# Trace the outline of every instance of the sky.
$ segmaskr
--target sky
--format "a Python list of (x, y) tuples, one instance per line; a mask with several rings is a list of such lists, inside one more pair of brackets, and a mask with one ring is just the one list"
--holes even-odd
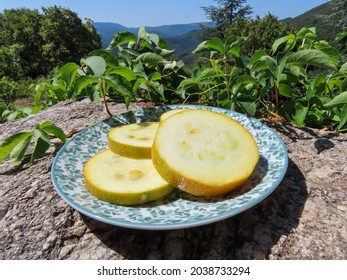
[[(41, 10), (41, 7), (49, 7), (55, 5), (67, 8), (77, 13), (81, 19), (88, 18), (96, 22), (115, 22), (128, 27), (151, 26), (157, 26), (169, 24), (178, 24), (200, 22), (206, 22), (208, 20), (201, 7), (204, 6), (217, 6), (217, 2), (213, 0), (79, 0), (26, 0), (0, 0), (0, 13), (5, 9), (18, 8), (28, 8)], [(257, 15), (261, 17), (265, 16), (269, 12), (281, 19), (289, 17), (294, 17), (328, 1), (329, 0), (288, 0), (284, 1), (276, 0), (246, 0), (247, 4), (253, 8), (253, 16)]]

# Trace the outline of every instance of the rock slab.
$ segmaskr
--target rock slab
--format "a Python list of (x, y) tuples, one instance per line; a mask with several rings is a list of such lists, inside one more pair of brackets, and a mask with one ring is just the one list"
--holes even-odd
[[(51, 182), (50, 171), (54, 156), (59, 147), (51, 148), (46, 155), (33, 163), (15, 171), (8, 161), (0, 165), (0, 260), (73, 259), (248, 259), (288, 259), (292, 260), (329, 259), (347, 259), (347, 135), (304, 128), (298, 128), (286, 123), (276, 124), (267, 123), (285, 142), (289, 157), (289, 167), (286, 175), (277, 189), (262, 202), (247, 211), (225, 220), (211, 224), (194, 228), (165, 231), (155, 231), (128, 229), (102, 223), (85, 216), (71, 208), (56, 192)], [(102, 104), (93, 103), (88, 100), (63, 102), (37, 114), (14, 122), (0, 125), (0, 142), (15, 132), (31, 130), (36, 123), (49, 120), (63, 129), (65, 133), (72, 134), (107, 117)], [(125, 104), (111, 104), (110, 109), (114, 114), (126, 112)], [(130, 109), (152, 106), (148, 103), (137, 103), (131, 105)]]

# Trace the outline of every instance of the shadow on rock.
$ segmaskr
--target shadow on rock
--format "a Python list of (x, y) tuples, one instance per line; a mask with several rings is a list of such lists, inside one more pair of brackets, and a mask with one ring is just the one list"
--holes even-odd
[(297, 225), (308, 195), (304, 176), (293, 161), (289, 161), (289, 165), (287, 173), (279, 187), (268, 197), (262, 202), (249, 210), (229, 219), (203, 226), (185, 229), (159, 231), (127, 229), (106, 224), (83, 216), (84, 221), (90, 230), (105, 246), (121, 255), (126, 259), (266, 259), (271, 251), (272, 247), (277, 244), (282, 235), (288, 235)]

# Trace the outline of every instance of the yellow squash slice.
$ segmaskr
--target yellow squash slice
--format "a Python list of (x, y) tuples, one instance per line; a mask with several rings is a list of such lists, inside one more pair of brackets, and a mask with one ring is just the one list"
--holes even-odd
[(117, 127), (113, 129), (108, 133), (108, 137), (109, 149), (114, 152), (123, 156), (134, 158), (144, 158), (151, 159), (151, 150), (154, 138), (159, 122), (145, 122), (143, 123), (138, 123), (121, 126)]
[(259, 158), (259, 154), (257, 145), (253, 137), (240, 123), (225, 115), (211, 111), (196, 109), (188, 109), (181, 112), (175, 113), (160, 123), (154, 141), (152, 149), (152, 157), (153, 163), (158, 172), (166, 181), (184, 191), (199, 196), (213, 196), (225, 194), (237, 188), (247, 180), (255, 168)]
[(160, 122), (164, 121), (166, 119), (174, 114), (184, 111), (186, 109), (175, 109), (167, 111), (160, 116)]
[(114, 153), (109, 150), (105, 150), (89, 159), (84, 168), (84, 175), (86, 187), (94, 196), (101, 200), (115, 204), (126, 205), (131, 205), (142, 204), (150, 201), (159, 200), (171, 192), (175, 188), (171, 186), (159, 175), (154, 167), (151, 159), (136, 159), (124, 157)]

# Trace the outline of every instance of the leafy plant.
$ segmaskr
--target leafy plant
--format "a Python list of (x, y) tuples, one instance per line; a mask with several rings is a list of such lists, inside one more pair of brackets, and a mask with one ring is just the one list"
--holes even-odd
[(206, 63), (200, 69), (196, 69), (191, 76), (186, 78), (180, 83), (179, 92), (187, 101), (191, 102), (191, 96), (198, 96), (198, 102), (203, 102), (209, 104), (243, 112), (252, 116), (265, 117), (269, 119), (280, 120), (286, 119), (299, 126), (305, 125), (339, 131), (344, 131), (346, 126), (346, 97), (345, 93), (347, 84), (346, 65), (339, 51), (324, 41), (319, 40), (313, 28), (304, 28), (297, 33), (284, 36), (274, 41), (270, 54), (263, 50), (257, 51), (250, 57), (242, 53), (242, 43), (248, 38), (233, 36), (223, 42), (219, 37), (205, 41), (198, 46), (195, 52), (208, 54), (205, 58)]
[(66, 137), (64, 133), (61, 129), (54, 125), (49, 121), (44, 122), (36, 125), (32, 132), (19, 132), (12, 135), (8, 137), (1, 143), (0, 148), (0, 164), (5, 160), (8, 155), (11, 163), (16, 167), (20, 165), (23, 161), (30, 144), (33, 144), (33, 148), (30, 159), (31, 164), (35, 159), (43, 155), (48, 149), (51, 145), (50, 136), (54, 136), (64, 143), (66, 142)]
[[(168, 46), (164, 40), (157, 35), (148, 33), (144, 27), (139, 28), (137, 38), (133, 33), (127, 32), (120, 32), (115, 35), (106, 51), (99, 50), (91, 52), (87, 57), (81, 59), (80, 65), (72, 62), (66, 64), (55, 72), (50, 83), (45, 82), (35, 86), (36, 91), (35, 102), (37, 106), (41, 102), (42, 98), (47, 101), (46, 105), (51, 105), (66, 99), (79, 98), (87, 96), (94, 101), (98, 101), (103, 100), (108, 114), (112, 115), (107, 105), (107, 95), (123, 95), (126, 106), (138, 98), (148, 99), (152, 102), (163, 102), (175, 92), (180, 79), (178, 74), (182, 69), (184, 65), (182, 61), (171, 61), (167, 59), (172, 55), (173, 51), (168, 49)], [(114, 56), (115, 49), (119, 49)]]

